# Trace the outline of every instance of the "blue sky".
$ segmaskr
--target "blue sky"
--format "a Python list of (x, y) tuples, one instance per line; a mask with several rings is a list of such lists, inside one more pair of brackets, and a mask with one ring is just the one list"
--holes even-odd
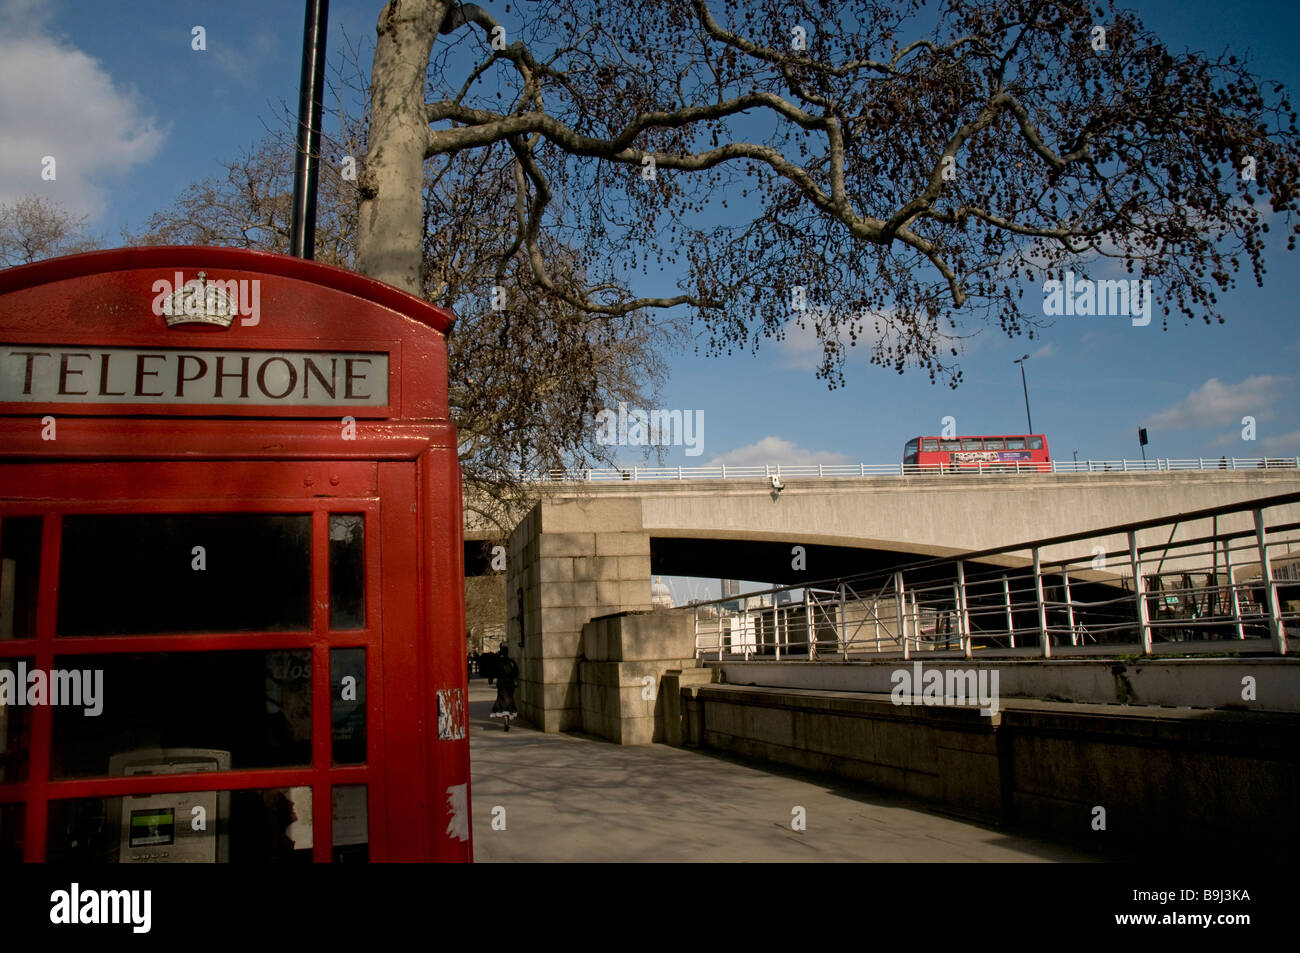
[[(1221, 300), (1226, 325), (1175, 321), (1162, 333), (1157, 316), (1148, 327), (1135, 327), (1123, 317), (1061, 317), (1034, 340), (1009, 340), (993, 327), (972, 336), (961, 359), (965, 382), (955, 392), (918, 372), (897, 373), (870, 366), (860, 349), (850, 360), (847, 386), (831, 392), (813, 376), (814, 342), (798, 335), (783, 343), (765, 342), (757, 355), (696, 357), (690, 340), (673, 356), (662, 407), (704, 411), (704, 453), (689, 457), (676, 447), (665, 453), (668, 464), (897, 461), (908, 437), (939, 431), (942, 417), (955, 416), (958, 432), (1020, 432), (1026, 423), (1017, 357), (1030, 352), (1027, 373), (1034, 425), (1061, 458), (1138, 458), (1137, 427), (1150, 429), (1149, 456), (1290, 455), (1300, 453), (1300, 412), (1297, 408), (1299, 258), (1272, 242), (1264, 290), (1250, 281)], [(169, 204), (186, 185), (211, 174), (283, 122), (282, 106), (296, 106), (302, 20), (300, 0), (189, 2), (181, 0), (0, 0), (0, 203), (33, 193), (48, 195), (89, 216), (91, 228), (115, 245), (122, 227), (138, 228), (150, 213)], [(1248, 14), (1219, 2), (1136, 2), (1143, 19), (1174, 49), (1249, 52), (1256, 74), (1284, 82), (1293, 98), (1300, 92), (1300, 72), (1294, 52), (1300, 11), (1287, 1), (1253, 3)], [(332, 62), (343, 49), (345, 35), (364, 47), (371, 42), (381, 0), (333, 0), (329, 48)], [(58, 156), (58, 179), (51, 184), (39, 178), (39, 156)], [(1257, 419), (1257, 440), (1240, 438), (1245, 414)], [(205, 27), (207, 51), (191, 50), (192, 28)], [(655, 294), (672, 291), (643, 282), (636, 290)]]

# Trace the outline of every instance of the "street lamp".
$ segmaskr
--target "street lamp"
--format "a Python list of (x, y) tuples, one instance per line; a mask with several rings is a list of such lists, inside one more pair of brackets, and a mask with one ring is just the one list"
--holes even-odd
[(1019, 359), (1012, 361), (1020, 366), (1022, 377), (1022, 386), (1024, 390), (1028, 429), (1029, 434), (1033, 434), (1032, 422), (1027, 391), (1027, 385), (1025, 375), (1024, 362), (1029, 359), (1030, 355), (1026, 354)]

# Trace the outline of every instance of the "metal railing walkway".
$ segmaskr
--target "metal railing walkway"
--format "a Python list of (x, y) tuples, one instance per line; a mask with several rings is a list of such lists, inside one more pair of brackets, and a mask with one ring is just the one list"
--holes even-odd
[[(732, 598), (693, 603), (697, 657), (791, 660), (866, 659), (926, 652), (966, 657), (1204, 654), (1215, 653), (1286, 655), (1288, 626), (1300, 619), (1300, 547), (1300, 505), (1300, 491), (1255, 500), (971, 553), (959, 558), (928, 559), (897, 566), (893, 570), (769, 589)], [(1106, 549), (1118, 537), (1128, 542), (1126, 548)], [(1048, 548), (1059, 554), (1044, 560)]]

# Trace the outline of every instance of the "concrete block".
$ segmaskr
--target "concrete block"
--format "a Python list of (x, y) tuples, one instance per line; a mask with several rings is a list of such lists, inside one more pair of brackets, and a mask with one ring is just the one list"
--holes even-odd
[(538, 577), (543, 588), (552, 583), (572, 582), (574, 578), (574, 563), (572, 558), (547, 557), (540, 560)]
[(551, 608), (542, 607), (541, 612), (541, 631), (544, 637), (548, 638), (554, 634), (572, 632), (579, 632), (582, 623), (577, 621), (575, 609), (571, 606)]
[(742, 706), (724, 702), (719, 702), (704, 697), (703, 702), (703, 723), (706, 732), (719, 732), (736, 737), (744, 737), (744, 710)]
[[(877, 763), (933, 773), (937, 771), (937, 756), (932, 729), (927, 726), (900, 719), (895, 721), (880, 721), (873, 723), (874, 743)], [(901, 711), (908, 710), (900, 706)]]
[(564, 661), (570, 663), (576, 663), (580, 650), (582, 636), (580, 631), (572, 630), (550, 632), (542, 642), (539, 654), (543, 662), (558, 661)]
[(690, 613), (650, 612), (638, 615), (625, 616), (621, 637), (621, 657), (626, 660), (657, 660), (691, 658), (694, 654), (694, 640), (693, 619)]
[(638, 532), (643, 530), (641, 500), (637, 498), (625, 499), (606, 499), (582, 501), (548, 501), (542, 503), (541, 529), (545, 533), (580, 533), (597, 525), (605, 532)]
[(657, 729), (655, 717), (625, 717), (620, 720), (619, 743), (625, 745), (647, 745), (659, 740), (663, 733)]
[(648, 579), (642, 581), (638, 579), (634, 581), (622, 580), (618, 582), (618, 600), (617, 605), (621, 608), (630, 610), (635, 609), (650, 608), (651, 602), (650, 583)]
[(649, 556), (649, 533), (615, 533), (603, 532), (595, 534), (595, 554), (602, 556)]
[[(947, 804), (970, 816), (988, 820), (999, 820), (1002, 808), (1002, 793), (998, 759), (996, 754), (980, 753), (956, 747), (940, 746), (937, 753), (937, 763), (940, 787), (940, 798)], [(964, 739), (954, 731), (947, 740), (959, 743)]]
[(595, 605), (611, 611), (617, 611), (622, 608), (621, 597), (621, 583), (617, 580), (606, 579), (592, 583), (596, 597)]
[(712, 670), (700, 668), (685, 668), (666, 671), (660, 681), (660, 694), (663, 701), (662, 717), (663, 741), (667, 744), (680, 747), (687, 743), (690, 738), (688, 720), (688, 712), (691, 702), (689, 695), (690, 687), (699, 684), (707, 684), (713, 677)]
[(585, 660), (596, 662), (607, 662), (614, 661), (611, 657), (611, 645), (609, 633), (607, 627), (601, 627), (594, 630), (590, 628), (594, 623), (588, 623), (583, 629), (583, 656)]
[(543, 609), (564, 608), (570, 608), (574, 606), (573, 582), (553, 582), (540, 585), (539, 592)]
[(789, 747), (793, 747), (793, 728), (792, 723), (793, 713), (788, 710), (758, 706), (748, 706), (745, 711), (745, 717), (743, 722), (745, 736), (766, 743)]
[(596, 551), (595, 543), (596, 535), (591, 533), (544, 533), (539, 538), (539, 554), (542, 559), (550, 557), (572, 557), (593, 555)]
[(558, 684), (554, 683), (542, 683), (537, 699), (538, 707), (547, 713), (556, 710), (570, 708), (579, 713), (580, 721), (580, 699), (577, 679), (569, 683)]
[(648, 587), (651, 576), (651, 563), (649, 553), (645, 555), (610, 557), (617, 559), (617, 576), (603, 578), (618, 578), (622, 580), (645, 580)]
[(543, 658), (540, 662), (540, 681), (546, 684), (565, 684), (570, 683), (577, 684), (579, 673), (579, 664), (574, 656), (563, 658)]
[[(626, 673), (622, 673), (621, 683), (618, 689), (618, 710), (621, 717), (648, 717), (653, 719), (657, 708), (660, 688), (658, 674), (636, 675), (629, 677)], [(647, 678), (653, 679), (647, 684), (642, 680)], [(648, 693), (652, 696), (648, 699), (644, 696)]]
[(588, 556), (573, 558), (573, 581), (585, 582), (603, 580), (619, 580), (618, 560), (631, 557), (604, 557)]

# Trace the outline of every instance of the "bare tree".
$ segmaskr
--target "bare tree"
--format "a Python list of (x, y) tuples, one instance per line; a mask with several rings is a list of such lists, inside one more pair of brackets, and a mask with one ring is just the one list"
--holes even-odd
[[(293, 143), (278, 135), (271, 135), (236, 159), (223, 162), (223, 173), (188, 186), (170, 207), (153, 213), (139, 234), (124, 233), (127, 244), (215, 245), (288, 253), (293, 185)], [(338, 172), (338, 163), (323, 164), (319, 185), (315, 260), (348, 268), (354, 259), (355, 189)]]
[[(520, 476), (611, 463), (618, 448), (595, 443), (595, 413), (623, 401), (644, 406), (653, 400), (666, 374), (662, 351), (671, 344), (672, 323), (652, 322), (635, 312), (608, 319), (574, 309), (563, 297), (537, 285), (529, 268), (517, 261), (504, 272), (497, 268), (513, 234), (489, 223), (500, 220), (510, 192), (489, 172), (430, 179), (418, 201), (430, 226), (424, 237), (424, 298), (452, 309), (458, 319), (449, 343), (451, 413), (458, 428), (467, 517), (475, 526), (508, 530), (539, 490)], [(152, 215), (141, 234), (124, 236), (128, 244), (224, 245), (284, 253), (288, 251), (294, 144), (285, 136), (273, 135), (242, 157), (225, 163), (224, 172), (188, 187), (171, 206)], [(357, 209), (355, 184), (343, 171), (355, 144), (325, 142), (318, 204), (317, 260), (353, 268)], [(579, 253), (546, 238), (542, 243), (556, 273), (575, 285), (585, 282)]]
[[(547, 0), (507, 6), (501, 20), (479, 5), (442, 0), (389, 0), (379, 15), (371, 84), (370, 146), (361, 179), (356, 261), (361, 271), (411, 291), (423, 286), (423, 206), (415, 200), (431, 159), (434, 178), (496, 167), (513, 192), (503, 264), (519, 250), (535, 284), (580, 313), (612, 316), (683, 304), (702, 324), (712, 351), (755, 346), (762, 336), (782, 336), (791, 320), (814, 326), (825, 350), (818, 375), (838, 384), (847, 344), (868, 340), (873, 362), (898, 369), (917, 364), (957, 385), (954, 336), (965, 319), (1031, 335), (1043, 308), (1023, 305), (1024, 287), (1113, 257), (1156, 287), (1163, 312), (1218, 321), (1216, 293), (1234, 286), (1243, 257), (1262, 281), (1264, 236), (1274, 215), (1291, 223), (1299, 165), (1295, 116), (1279, 85), (1265, 91), (1243, 62), (1230, 54), (1173, 53), (1129, 11), (1084, 0), (942, 0), (932, 12), (918, 0), (672, 0), (627, 4), (602, 0)], [(676, 292), (638, 298), (619, 277), (657, 263), (681, 268)], [(575, 266), (559, 274), (547, 254), (548, 239), (581, 251)]]
[(91, 250), (99, 247), (99, 241), (86, 231), (86, 218), (74, 216), (53, 200), (29, 195), (8, 205), (0, 205), (0, 267), (9, 267), (48, 258)]

